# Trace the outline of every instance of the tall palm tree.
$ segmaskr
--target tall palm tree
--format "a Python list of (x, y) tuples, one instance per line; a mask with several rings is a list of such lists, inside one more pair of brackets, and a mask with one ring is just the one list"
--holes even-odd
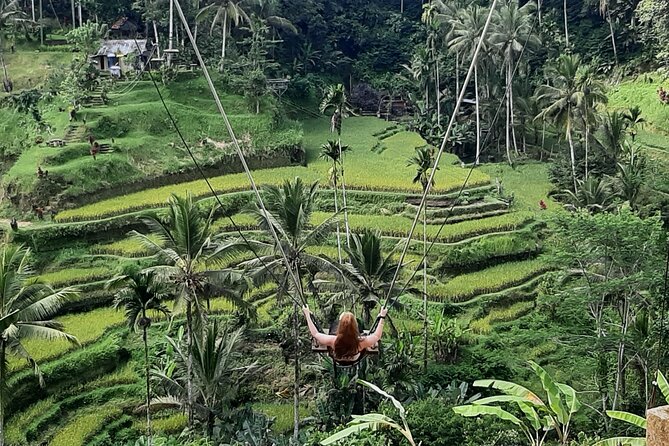
[(429, 109), (429, 95), (431, 80), (432, 69), (431, 68), (430, 59), (428, 50), (422, 46), (419, 46), (414, 53), (410, 65), (403, 64), (403, 67), (408, 73), (414, 81), (418, 82), (422, 91), (424, 91), (424, 109), (427, 113)]
[(322, 114), (333, 108), (334, 112), (331, 121), (331, 132), (336, 132), (338, 137), (337, 141), (339, 149), (339, 158), (341, 179), (344, 220), (346, 234), (347, 244), (349, 244), (350, 232), (348, 217), (345, 176), (341, 137), (343, 122), (345, 118), (352, 114), (352, 110), (348, 102), (345, 87), (341, 84), (330, 85), (327, 89), (320, 105), (320, 110)]
[[(416, 148), (414, 156), (408, 160), (408, 166), (414, 166), (416, 169), (416, 174), (412, 183), (420, 183), (424, 194), (430, 186), (434, 186), (434, 179), (430, 185), (430, 175), (435, 163), (435, 156), (433, 148), (426, 146)], [(424, 345), (425, 349), (424, 354), (424, 368), (427, 369), (428, 335), (427, 300), (427, 205), (424, 203), (423, 210), (423, 313), (423, 325)]]
[(604, 17), (606, 21), (609, 25), (611, 42), (614, 55), (614, 59), (617, 66), (618, 63), (618, 55), (616, 42), (615, 33), (613, 26), (613, 20), (611, 12), (611, 0), (599, 0), (599, 11), (602, 17)]
[[(452, 51), (461, 54), (465, 54), (470, 60), (472, 59), (482, 35), (488, 13), (485, 9), (477, 5), (472, 5), (459, 15), (458, 19), (452, 21), (453, 30), (449, 45)], [(476, 157), (475, 164), (479, 164), (481, 149), (481, 130), (480, 107), (479, 76), (479, 66), (483, 58), (479, 58), (474, 65), (475, 97), (476, 107), (476, 127), (477, 131), (476, 148)], [(485, 53), (489, 50), (487, 41), (483, 43), (481, 50)]]
[[(160, 260), (161, 265), (148, 269), (156, 273), (156, 279), (173, 285), (173, 291), (176, 298), (175, 309), (181, 311), (185, 306), (186, 320), (188, 361), (187, 362), (187, 407), (189, 426), (193, 427), (194, 415), (193, 362), (192, 349), (196, 334), (204, 325), (209, 298), (217, 285), (240, 283), (240, 275), (230, 270), (211, 269), (227, 258), (229, 251), (220, 251), (211, 229), (213, 212), (206, 217), (189, 193), (184, 199), (173, 194), (169, 201), (166, 216), (162, 219), (151, 217), (144, 220), (151, 232), (149, 236), (135, 231), (131, 233), (134, 239)], [(238, 306), (237, 294), (229, 293), (224, 296)]]
[[(249, 241), (252, 249), (260, 256), (239, 265), (249, 270), (256, 284), (266, 283), (274, 280), (278, 281), (277, 300), (288, 293), (293, 301), (293, 331), (295, 350), (294, 389), (294, 437), (296, 441), (299, 433), (299, 386), (300, 378), (299, 347), (299, 305), (304, 305), (303, 279), (313, 271), (341, 277), (341, 269), (332, 261), (326, 257), (313, 255), (306, 251), (308, 247), (317, 245), (326, 239), (335, 227), (338, 216), (332, 216), (316, 227), (309, 227), (309, 221), (314, 209), (318, 185), (317, 181), (308, 187), (299, 177), (291, 181), (286, 181), (280, 186), (266, 186), (264, 196), (266, 212), (259, 208), (255, 209), (254, 213), (261, 228), (269, 235), (273, 234), (272, 227), (278, 236), (280, 247), (277, 242)], [(281, 250), (290, 262), (286, 266)], [(230, 246), (234, 248), (234, 241)]]
[(566, 49), (569, 49), (569, 39), (568, 18), (568, 7), (567, 0), (563, 0), (563, 15), (564, 23), (565, 37)]
[(563, 129), (570, 148), (570, 155), (574, 192), (578, 188), (576, 168), (575, 150), (573, 140), (573, 134), (580, 111), (583, 107), (584, 99), (583, 91), (580, 87), (577, 76), (581, 65), (580, 56), (563, 54), (558, 58), (557, 63), (549, 66), (545, 76), (552, 81), (538, 88), (538, 100), (546, 104), (540, 115), (542, 119), (550, 121), (557, 126)]
[(116, 290), (114, 302), (114, 308), (124, 310), (126, 315), (126, 321), (130, 329), (136, 332), (141, 330), (144, 347), (145, 374), (147, 438), (151, 439), (151, 427), (150, 404), (151, 399), (150, 370), (151, 366), (149, 357), (148, 336), (148, 330), (152, 322), (149, 313), (161, 313), (165, 315), (169, 314), (169, 310), (162, 302), (169, 297), (168, 286), (156, 278), (155, 273), (134, 271), (126, 275), (119, 275), (110, 280), (106, 285), (107, 290)]
[(490, 42), (497, 47), (504, 60), (506, 70), (506, 147), (508, 162), (512, 164), (510, 151), (512, 142), (511, 133), (513, 131), (513, 143), (517, 152), (517, 145), (515, 140), (514, 121), (514, 104), (513, 77), (514, 67), (521, 52), (529, 50), (540, 45), (540, 40), (534, 32), (533, 15), (537, 6), (531, 1), (519, 8), (518, 0), (512, 0), (501, 7), (497, 14), (494, 28), (490, 37)]
[(596, 123), (598, 116), (596, 112), (596, 105), (608, 102), (608, 98), (606, 93), (606, 89), (603, 83), (597, 79), (594, 67), (591, 65), (581, 65), (577, 73), (577, 85), (583, 95), (582, 108), (580, 112), (585, 132), (585, 180), (589, 175), (589, 154), (591, 126)]
[(438, 43), (440, 42), (442, 35), (442, 30), (441, 28), (442, 22), (439, 16), (438, 9), (432, 2), (424, 4), (424, 11), (422, 17), (422, 22), (427, 26), (427, 40), (425, 45), (429, 55), (430, 64), (434, 70), (435, 95), (437, 118), (437, 125), (441, 126), (441, 82), (439, 69), (441, 60)]
[(239, 1), (227, 0), (216, 0), (211, 4), (201, 8), (198, 14), (198, 19), (212, 16), (211, 33), (220, 22), (223, 36), (222, 43), (221, 57), (224, 61), (226, 54), (227, 38), (232, 26), (239, 26), (240, 23), (250, 23), (249, 16), (245, 9), (250, 5), (252, 0), (243, 0)]
[[(331, 161), (333, 166), (330, 171), (330, 181), (333, 186), (334, 200), (334, 207), (335, 213), (339, 213), (338, 198), (338, 190), (339, 168), (342, 158), (340, 157), (350, 149), (350, 147), (345, 145), (341, 147), (341, 152), (338, 143), (335, 141), (328, 141), (328, 143), (322, 145), (319, 158), (326, 160)], [(342, 263), (342, 254), (340, 234), (340, 227), (339, 222), (337, 222), (336, 231), (339, 264)]]
[(42, 387), (44, 383), (40, 368), (22, 342), (28, 339), (41, 339), (47, 341), (65, 340), (78, 346), (78, 342), (75, 337), (64, 332), (62, 324), (50, 319), (66, 302), (77, 296), (77, 291), (73, 288), (67, 288), (57, 291), (35, 278), (30, 263), (30, 250), (20, 246), (9, 245), (6, 241), (0, 249), (0, 430), (0, 446), (4, 446), (4, 426), (5, 408), (11, 399), (11, 390), (8, 385), (8, 355), (27, 360), (34, 371)]
[(211, 320), (202, 331), (196, 336), (191, 350), (184, 351), (182, 345), (176, 340), (168, 337), (168, 342), (175, 351), (177, 368), (174, 376), (169, 376), (161, 372), (155, 373), (169, 392), (169, 396), (152, 399), (151, 405), (155, 407), (166, 407), (183, 408), (188, 393), (183, 385), (184, 366), (193, 358), (194, 386), (197, 390), (195, 399), (197, 404), (198, 417), (206, 423), (208, 437), (212, 436), (217, 416), (223, 415), (237, 397), (239, 389), (260, 370), (257, 362), (245, 366), (240, 365), (242, 356), (241, 351), (244, 346), (243, 328), (232, 331), (227, 327), (221, 328), (218, 320)]
[[(371, 322), (372, 310), (377, 306), (382, 304), (381, 299), (388, 295), (393, 277), (398, 265), (393, 259), (395, 253), (394, 249), (384, 255), (382, 247), (382, 238), (379, 232), (367, 229), (361, 234), (351, 234), (351, 247), (346, 249), (350, 261), (343, 265), (343, 272), (353, 288), (363, 309), (363, 320), (368, 327)], [(392, 297), (396, 297), (400, 287), (394, 287)]]

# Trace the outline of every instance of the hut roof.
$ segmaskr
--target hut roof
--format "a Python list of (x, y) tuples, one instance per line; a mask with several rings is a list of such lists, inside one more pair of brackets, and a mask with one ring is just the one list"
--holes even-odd
[(131, 53), (139, 54), (145, 51), (147, 47), (147, 40), (145, 39), (135, 41), (134, 39), (125, 39), (123, 40), (104, 40), (96, 53), (92, 57), (106, 56), (111, 53), (125, 56)]
[(120, 17), (111, 27), (111, 31), (121, 31), (134, 32), (138, 29), (137, 25), (133, 22), (127, 17)]

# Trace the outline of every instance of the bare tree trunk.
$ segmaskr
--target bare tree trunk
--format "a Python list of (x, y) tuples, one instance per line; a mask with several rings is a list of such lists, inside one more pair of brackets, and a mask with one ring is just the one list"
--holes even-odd
[(514, 106), (513, 83), (513, 60), (509, 58), (508, 67), (508, 91), (510, 110), (510, 125), (512, 136), (512, 140), (515, 152), (517, 155), (519, 154), (517, 141), (515, 127), (515, 110)]
[(299, 396), (300, 380), (299, 346), (299, 326), (298, 313), (299, 309), (296, 302), (293, 306), (293, 320), (295, 357), (294, 374), (294, 423), (293, 436), (294, 444), (298, 445), (299, 433), (299, 425), (300, 421), (299, 410), (300, 394)]
[(78, 3), (78, 9), (79, 25), (80, 27), (83, 26), (83, 22), (82, 5), (80, 0)]
[(459, 62), (459, 54), (460, 53), (456, 52), (455, 70), (456, 84), (456, 91), (458, 95), (460, 92), (460, 80), (459, 73), (460, 75)]
[[(151, 401), (150, 378), (150, 363), (149, 358), (148, 337), (147, 330), (148, 328), (145, 324), (143, 327), (143, 336), (145, 363), (145, 374), (146, 396), (146, 433), (148, 441), (148, 445), (151, 446), (151, 439), (152, 433), (151, 428), (151, 424), (150, 405)], [(143, 309), (143, 317), (146, 322), (146, 313)]]
[(169, 51), (167, 55), (167, 67), (171, 66), (172, 60), (172, 55), (174, 35), (174, 0), (169, 0), (170, 5), (169, 8), (169, 16), (168, 47)]
[(577, 192), (577, 184), (576, 167), (575, 152), (571, 130), (570, 126), (567, 130), (567, 137), (570, 148), (570, 156), (572, 173), (574, 189), (574, 192)]
[(159, 36), (157, 28), (157, 25), (155, 20), (153, 20), (153, 27), (154, 31), (155, 43), (157, 47), (157, 54), (159, 59), (161, 58), (160, 51), (159, 40)]
[(193, 371), (193, 359), (192, 355), (193, 343), (193, 338), (192, 303), (189, 299), (187, 303), (186, 313), (187, 319), (187, 386), (187, 406), (188, 426), (191, 430), (194, 425), (194, 418)]
[(7, 380), (5, 375), (6, 369), (6, 344), (3, 339), (0, 343), (0, 383), (4, 384), (0, 386), (0, 446), (5, 446), (5, 431), (4, 427), (5, 407), (7, 401), (5, 401), (6, 397), (3, 390)]
[(584, 177), (586, 181), (587, 181), (589, 174), (589, 123), (587, 117), (587, 111), (586, 109), (585, 126), (585, 177)]
[(609, 25), (612, 44), (613, 51), (614, 53), (614, 57), (616, 65), (618, 65), (618, 56), (615, 35), (612, 23), (612, 19), (611, 15), (610, 10), (608, 10), (607, 15)]
[[(36, 17), (35, 4), (35, 0), (31, 0), (32, 22), (36, 22)], [(74, 18), (73, 21), (73, 28), (75, 24)], [(73, 1), (75, 0), (71, 0)]]
[(404, 0), (401, 0), (401, 12), (403, 15), (404, 11)]
[[(423, 365), (424, 371), (427, 371), (428, 357), (428, 313), (427, 290), (427, 253), (426, 218), (427, 204), (424, 204), (423, 209), (423, 325), (424, 347)], [(423, 190), (424, 194), (426, 189)]]
[(569, 48), (569, 40), (568, 21), (568, 17), (567, 0), (564, 0), (563, 8), (564, 12), (564, 25), (566, 41), (566, 47)]
[(228, 25), (228, 17), (227, 8), (224, 12), (223, 26), (223, 30), (222, 51), (222, 57), (221, 55), (222, 60), (224, 60), (226, 55), (227, 33), (228, 33), (227, 29)]
[[(347, 202), (345, 180), (344, 162), (343, 159), (341, 139), (341, 133), (339, 133), (338, 138), (339, 158), (341, 175), (342, 191), (342, 198), (344, 210), (344, 222), (345, 224), (346, 238), (347, 245), (350, 249), (350, 230), (348, 216)], [(343, 121), (343, 113), (341, 113), (342, 119)]]
[(619, 399), (621, 399), (624, 393), (625, 383), (624, 385), (626, 367), (625, 358), (625, 343), (630, 321), (630, 315), (631, 305), (629, 301), (629, 297), (625, 295), (620, 314), (621, 318), (621, 332), (620, 339), (618, 343), (617, 354), (616, 379), (614, 391), (614, 396), (612, 404), (612, 410), (616, 411)]
[(40, 30), (40, 40), (42, 47), (44, 44), (44, 36), (43, 15), (43, 5), (42, 0), (39, 0), (39, 16), (40, 26), (39, 24)]
[[(337, 165), (336, 161), (333, 161), (333, 180), (334, 204), (335, 214), (339, 214), (338, 197)], [(337, 220), (336, 227), (337, 248), (338, 252), (338, 258), (340, 265), (342, 262), (342, 251), (341, 246), (340, 225), (339, 220)]]
[[(436, 96), (437, 118), (437, 125), (440, 126), (441, 124), (441, 108), (440, 99), (441, 101), (440, 85), (439, 64), (438, 57), (435, 57), (435, 92)], [(436, 54), (436, 50), (435, 51)]]
[[(75, 5), (75, 1), (73, 0), (71, 0), (71, 4), (72, 24), (72, 28), (74, 29), (76, 26), (76, 18)], [(34, 19), (34, 10), (33, 12), (33, 21)], [(33, 6), (34, 4), (34, 0), (33, 1)]]
[[(199, 26), (198, 20), (195, 20), (194, 29), (193, 35), (195, 43), (197, 43)], [(200, 0), (196, 0), (195, 5), (196, 15), (200, 10)]]
[(538, 0), (537, 7), (538, 19), (539, 25), (541, 28), (542, 24), (542, 0)]
[(506, 116), (505, 133), (507, 159), (510, 166), (514, 166), (511, 158), (511, 146), (510, 123), (510, 116), (511, 110), (509, 88), (509, 81), (510, 83), (509, 75), (507, 69), (507, 81), (506, 104)]
[(478, 72), (478, 68), (476, 63), (474, 69), (475, 90), (476, 100), (476, 154), (475, 165), (479, 165), (480, 160), (481, 146), (481, 123), (480, 114), (479, 93)]

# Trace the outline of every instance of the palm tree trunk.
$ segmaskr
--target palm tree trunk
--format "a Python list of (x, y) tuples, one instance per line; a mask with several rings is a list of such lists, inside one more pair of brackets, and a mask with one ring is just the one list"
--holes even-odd
[(187, 319), (187, 385), (187, 405), (188, 425), (191, 430), (194, 426), (193, 387), (193, 358), (192, 354), (193, 344), (193, 332), (192, 309), (192, 303), (189, 299), (187, 303), (186, 313)]
[(618, 65), (618, 56), (615, 35), (612, 23), (612, 19), (611, 14), (609, 9), (607, 13), (608, 17), (608, 21), (609, 25), (612, 44), (613, 51), (614, 53), (614, 57), (616, 65)]
[(223, 61), (225, 58), (226, 52), (227, 34), (228, 18), (228, 14), (227, 9), (224, 11), (223, 28), (222, 53), (221, 57)]
[[(338, 201), (338, 196), (337, 189), (338, 191), (337, 172), (337, 163), (333, 159), (333, 180), (334, 204), (335, 214), (338, 214), (339, 210)], [(338, 258), (340, 265), (342, 262), (342, 251), (341, 247), (340, 226), (339, 221), (337, 221), (336, 226), (336, 234), (337, 242)]]
[[(71, 0), (71, 4), (72, 24), (72, 28), (74, 29), (76, 26), (76, 18), (75, 5), (75, 1), (73, 0)], [(33, 22), (34, 20), (34, 0), (33, 1)]]
[(572, 174), (573, 179), (574, 191), (575, 193), (577, 190), (577, 183), (576, 168), (575, 151), (572, 136), (571, 129), (572, 128), (568, 127), (567, 132), (567, 137), (570, 148), (570, 155)]
[[(435, 93), (436, 97), (437, 117), (437, 125), (440, 126), (441, 124), (441, 110), (440, 99), (441, 101), (440, 85), (439, 64), (438, 57), (435, 57)], [(434, 51), (436, 52), (436, 48)]]
[(564, 0), (563, 8), (564, 14), (564, 25), (566, 42), (566, 46), (568, 49), (569, 45), (569, 41), (568, 20), (567, 0)]
[[(342, 151), (341, 134), (341, 130), (339, 130), (338, 139), (339, 157), (340, 169), (342, 177), (341, 179), (342, 187), (342, 198), (344, 210), (344, 219), (347, 245), (350, 249), (350, 230), (348, 217), (347, 200), (346, 195), (345, 176), (343, 158)], [(342, 115), (341, 115), (343, 120), (343, 113)]]
[(589, 174), (589, 124), (587, 120), (587, 111), (586, 109), (585, 136), (585, 175), (584, 177), (587, 181)]
[(428, 316), (427, 312), (428, 308), (427, 295), (427, 252), (426, 219), (427, 204), (425, 204), (423, 208), (423, 325), (424, 347), (423, 363), (424, 371), (427, 371), (428, 357)]
[(507, 81), (506, 106), (505, 140), (506, 142), (506, 149), (507, 159), (510, 166), (514, 166), (511, 157), (511, 148), (510, 125), (510, 96), (508, 90), (508, 78)]
[(458, 94), (459, 96), (460, 91), (459, 64), (459, 54), (460, 53), (456, 52), (455, 70), (456, 84), (456, 94)]
[(513, 83), (513, 60), (509, 57), (508, 66), (508, 90), (510, 113), (510, 125), (512, 137), (512, 140), (515, 152), (518, 156), (519, 153), (515, 129), (515, 120), (514, 116), (515, 112), (514, 106)]
[(158, 33), (156, 21), (154, 19), (153, 23), (154, 35), (155, 39), (155, 43), (157, 47), (157, 55), (160, 60), (161, 57), (160, 52), (159, 39), (159, 35)]
[[(35, 0), (31, 0), (31, 1), (32, 21), (35, 22), (36, 20), (35, 4)], [(73, 28), (75, 24), (73, 19)]]
[[(143, 329), (144, 357), (145, 361), (146, 406), (146, 433), (149, 445), (151, 445), (151, 434), (152, 436), (151, 427), (150, 402), (151, 402), (150, 379), (150, 364), (149, 360), (148, 337), (147, 329), (148, 327), (144, 324)], [(143, 317), (146, 322), (146, 313), (143, 308)]]
[(5, 437), (4, 420), (5, 412), (4, 407), (8, 401), (5, 401), (6, 397), (3, 390), (7, 380), (5, 374), (7, 369), (6, 362), (6, 344), (3, 339), (0, 343), (0, 446), (4, 446), (5, 442)]
[(42, 0), (39, 0), (39, 16), (40, 26), (39, 24), (40, 32), (40, 42), (43, 47), (44, 44), (44, 36), (43, 15), (43, 5)]
[(538, 0), (537, 7), (538, 18), (538, 22), (540, 27), (542, 26), (542, 0)]
[(80, 27), (83, 26), (83, 20), (82, 7), (81, 0), (78, 3), (78, 11), (79, 25)]
[(478, 71), (477, 64), (475, 64), (474, 69), (475, 90), (476, 102), (476, 140), (476, 154), (475, 165), (479, 165), (480, 160), (481, 146), (481, 126), (480, 113), (479, 94)]
[(293, 436), (294, 444), (298, 444), (299, 434), (299, 424), (300, 420), (299, 413), (299, 406), (300, 398), (299, 394), (300, 384), (300, 374), (299, 351), (299, 324), (298, 313), (299, 309), (296, 302), (294, 302), (293, 309), (293, 318), (294, 340), (295, 355), (294, 376), (294, 423)]

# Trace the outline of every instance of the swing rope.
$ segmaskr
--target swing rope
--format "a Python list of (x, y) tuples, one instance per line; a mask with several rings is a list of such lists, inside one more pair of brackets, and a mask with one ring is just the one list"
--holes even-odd
[[(270, 215), (266, 208), (238, 140), (232, 127), (231, 123), (223, 106), (198, 46), (191, 31), (190, 27), (183, 11), (179, 0), (172, 0), (195, 53), (219, 112), (224, 122), (229, 135), (230, 136), (241, 163), (255, 195), (261, 214), (266, 220), (271, 234), (276, 246), (277, 246), (286, 268), (294, 283), (297, 294), (299, 299), (291, 297), (293, 301), (297, 306), (301, 302), (304, 306), (306, 302), (302, 285), (297, 273), (293, 269), (281, 242), (275, 227), (271, 221)], [(208, 180), (209, 189), (213, 190)]]
[[(483, 148), (471, 167), (450, 208), (432, 241), (409, 278), (405, 283), (400, 291), (393, 298), (391, 294), (396, 283), (396, 280), (393, 281), (384, 304), (384, 308), (392, 308), (404, 293), (417, 274), (420, 270), (422, 264), (429, 255), (452, 214), (458, 200), (462, 195), (472, 175), (474, 170), (478, 164), (481, 156), (486, 150), (486, 146), (493, 132), (489, 131), (484, 140), (482, 146)], [(512, 82), (520, 66), (523, 55), (529, 42), (530, 37), (536, 26), (537, 20), (536, 15), (527, 38), (523, 46), (518, 59), (511, 76), (511, 82)], [(507, 97), (510, 92), (509, 85), (506, 85), (504, 94), (496, 111), (490, 127), (494, 126), (501, 113), (502, 108)], [(425, 203), (426, 195), (424, 195), (416, 215), (413, 228), (414, 229), (422, 207)], [(411, 241), (412, 232), (410, 232), (407, 238), (404, 255)], [(470, 71), (463, 85), (463, 92), (470, 80)], [(435, 169), (433, 168), (430, 180), (434, 177)], [(398, 271), (402, 264), (401, 261), (398, 265)], [(483, 34), (479, 43), (483, 42)], [(428, 187), (432, 184), (431, 180)]]

